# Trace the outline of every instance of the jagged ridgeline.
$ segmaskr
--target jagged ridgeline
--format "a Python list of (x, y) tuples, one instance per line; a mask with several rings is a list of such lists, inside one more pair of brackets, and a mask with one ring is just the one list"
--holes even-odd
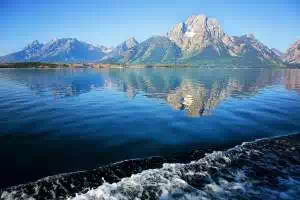
[(55, 39), (45, 44), (39, 43), (41, 42), (35, 41), (28, 45), (22, 50), (18, 52), (10, 54), (1, 58), (0, 59), (3, 62), (53, 62), (72, 63), (76, 63), (87, 62), (99, 59), (105, 55), (105, 53), (102, 49), (87, 43), (79, 41), (80, 40), (69, 38), (65, 38), (63, 39)]
[(115, 64), (169, 64), (204, 65), (219, 64), (225, 66), (239, 66), (244, 65), (253, 67), (256, 66), (284, 66), (284, 63), (291, 64), (300, 64), (299, 41), (292, 45), (290, 49), (284, 54), (275, 49), (270, 49), (251, 34), (240, 36), (228, 36), (216, 19), (211, 19), (204, 15), (190, 16), (185, 22), (178, 23), (169, 30), (165, 36), (153, 36), (139, 44), (133, 36), (114, 48), (102, 46), (96, 46), (71, 38), (56, 39), (44, 44), (35, 41), (27, 46), (21, 51), (0, 57), (0, 62), (4, 63), (15, 62), (50, 62), (73, 63), (92, 63)]

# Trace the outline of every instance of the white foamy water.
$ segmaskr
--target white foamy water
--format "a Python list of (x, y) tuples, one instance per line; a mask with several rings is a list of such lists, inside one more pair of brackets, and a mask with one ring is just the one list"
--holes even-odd
[[(290, 166), (280, 172), (276, 162), (281, 159), (276, 153), (268, 152), (262, 152), (256, 149), (251, 149), (252, 143), (239, 146), (225, 152), (215, 152), (206, 156), (205, 158), (186, 164), (166, 164), (160, 169), (151, 169), (124, 179), (117, 183), (110, 184), (106, 183), (96, 189), (93, 189), (84, 194), (77, 195), (75, 198), (68, 198), (75, 200), (133, 200), (156, 199), (164, 200), (169, 199), (173, 200), (182, 199), (186, 200), (205, 199), (295, 199), (300, 198), (300, 182), (290, 175), (299, 170), (299, 166)], [(270, 169), (263, 179), (257, 175), (268, 168)], [(241, 165), (245, 161), (249, 163), (253, 162), (252, 165)], [(264, 157), (267, 159), (272, 158), (272, 160), (260, 160)], [(240, 162), (241, 166), (234, 166)], [(253, 161), (252, 157), (256, 158)], [(270, 179), (266, 181), (264, 179)]]
[[(20, 199), (24, 200), (55, 199), (84, 200), (144, 200), (151, 199), (164, 200), (169, 199), (174, 200), (185, 199), (183, 200), (206, 199), (296, 199), (300, 199), (300, 134), (290, 136), (267, 139), (242, 144), (226, 151), (219, 151), (208, 154), (201, 159), (186, 164), (174, 163), (165, 163), (162, 168), (145, 170), (141, 172), (122, 179), (118, 182), (112, 183), (105, 182), (98, 187), (92, 189), (86, 188), (81, 189), (86, 193), (78, 194), (72, 193), (72, 189), (67, 189), (66, 184), (71, 184), (71, 188), (77, 187), (72, 176), (64, 175), (49, 177), (33, 183), (10, 188), (0, 193), (0, 199), (7, 200)], [(94, 178), (102, 179), (95, 171), (87, 174), (78, 174), (77, 179), (83, 181), (88, 181), (87, 177), (94, 174)], [(60, 192), (66, 189), (65, 196)], [(125, 170), (120, 167), (119, 170)]]

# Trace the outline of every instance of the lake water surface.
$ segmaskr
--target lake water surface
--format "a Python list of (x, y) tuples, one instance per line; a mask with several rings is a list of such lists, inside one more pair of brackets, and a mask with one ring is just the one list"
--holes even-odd
[(102, 165), (127, 159), (155, 156), (166, 156), (189, 152), (195, 149), (206, 151), (210, 149), (222, 149), (232, 147), (245, 141), (300, 132), (300, 70), (294, 69), (210, 69), (188, 68), (147, 68), (143, 69), (0, 69), (0, 188), (24, 183), (55, 174), (95, 168)]

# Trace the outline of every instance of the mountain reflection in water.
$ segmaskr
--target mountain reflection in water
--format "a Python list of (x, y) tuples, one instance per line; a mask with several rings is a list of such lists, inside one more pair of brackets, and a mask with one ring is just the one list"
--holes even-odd
[(225, 69), (177, 68), (113, 69), (69, 68), (67, 69), (0, 69), (0, 155), (1, 159), (0, 172), (0, 188), (36, 180), (43, 177), (55, 174), (95, 168), (99, 166), (127, 159), (155, 156), (165, 156), (190, 152), (196, 149), (206, 152), (210, 149), (223, 149), (254, 139), (300, 132), (300, 69)]
[[(127, 94), (128, 98), (133, 99), (139, 93), (151, 98), (156, 98), (165, 100), (174, 110), (184, 110), (188, 116), (200, 116), (209, 114), (223, 101), (231, 97), (236, 98), (242, 98), (253, 95), (261, 89), (275, 85), (283, 84), (285, 88), (298, 91), (300, 88), (300, 70), (294, 69), (281, 70), (267, 69), (254, 69), (224, 70), (221, 69), (204, 71), (197, 69), (190, 69), (169, 69), (157, 70), (153, 69), (139, 70), (128, 70), (110, 71), (108, 76), (105, 80), (105, 87), (111, 89), (116, 89)], [(170, 71), (172, 75), (169, 76)]]
[(9, 78), (23, 83), (39, 95), (51, 95), (55, 98), (63, 98), (75, 96), (88, 92), (94, 89), (110, 89), (124, 92), (129, 99), (134, 99), (137, 93), (150, 98), (162, 99), (170, 105), (174, 110), (184, 110), (188, 116), (199, 116), (208, 115), (223, 101), (231, 97), (236, 98), (242, 98), (256, 94), (261, 89), (275, 85), (282, 85), (287, 89), (295, 90), (299, 92), (300, 88), (300, 70), (296, 69), (286, 69), (284, 70), (276, 69), (197, 69), (193, 68), (183, 69), (178, 68), (174, 69), (165, 68), (159, 69), (149, 69), (144, 69), (58, 69), (58, 71), (63, 71), (63, 73), (56, 73), (57, 69), (49, 70), (45, 74), (45, 70), (27, 70), (15, 70), (9, 71)]

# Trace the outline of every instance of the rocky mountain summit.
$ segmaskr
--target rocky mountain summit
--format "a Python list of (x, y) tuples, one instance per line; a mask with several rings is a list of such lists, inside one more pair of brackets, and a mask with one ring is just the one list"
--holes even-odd
[(225, 35), (223, 30), (216, 19), (211, 19), (203, 15), (197, 16), (192, 16), (187, 19), (186, 22), (182, 22), (175, 25), (167, 34), (168, 38), (173, 41), (184, 51), (190, 52), (197, 50), (202, 51), (206, 48), (212, 46), (217, 48), (214, 50), (218, 51), (218, 46), (222, 44), (222, 40)]
[(292, 64), (300, 64), (300, 40), (297, 41), (290, 46), (287, 51), (282, 57), (285, 62)]
[(112, 48), (110, 52), (107, 53), (104, 57), (97, 61), (97, 62), (104, 63), (121, 63), (120, 58), (122, 57), (126, 57), (126, 53), (127, 54), (134, 48), (139, 45), (138, 41), (133, 37), (130, 37), (130, 38), (113, 48)]
[(226, 34), (219, 23), (216, 19), (211, 19), (204, 15), (199, 15), (190, 17), (184, 22), (175, 25), (167, 34), (168, 38), (176, 43), (183, 51), (185, 55), (196, 54), (201, 55), (206, 53), (211, 54), (207, 57), (238, 57), (244, 60), (251, 60), (257, 62), (268, 62), (276, 64), (281, 62), (279, 56), (277, 55), (270, 49), (258, 40), (255, 38), (253, 34), (244, 35), (239, 37), (235, 36), (231, 37)]
[(133, 37), (130, 37), (130, 38), (120, 44), (114, 48), (113, 47), (112, 51), (109, 56), (111, 57), (113, 56), (117, 56), (121, 55), (125, 52), (132, 49), (138, 45), (139, 44), (137, 40)]
[(119, 51), (119, 53), (122, 53), (135, 47), (139, 44), (137, 40), (133, 37), (130, 37), (130, 38), (119, 45), (114, 49)]
[(111, 53), (114, 48), (112, 47), (108, 47), (103, 45), (99, 45), (97, 46), (103, 53), (107, 54)]

